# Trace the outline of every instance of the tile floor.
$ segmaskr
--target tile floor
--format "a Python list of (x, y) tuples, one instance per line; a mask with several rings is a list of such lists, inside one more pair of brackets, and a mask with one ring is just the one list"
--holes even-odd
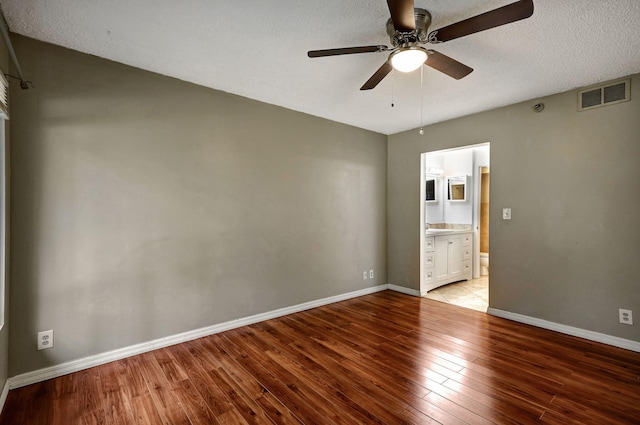
[(480, 278), (471, 280), (452, 283), (435, 289), (427, 293), (426, 298), (435, 300), (476, 310), (486, 312), (488, 307), (488, 290), (489, 276), (481, 276)]

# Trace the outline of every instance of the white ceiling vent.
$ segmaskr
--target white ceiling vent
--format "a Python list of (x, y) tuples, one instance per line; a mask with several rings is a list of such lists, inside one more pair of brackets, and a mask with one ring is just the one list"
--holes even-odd
[(630, 79), (625, 79), (586, 89), (578, 92), (578, 111), (581, 111), (607, 105), (629, 101), (630, 99)]

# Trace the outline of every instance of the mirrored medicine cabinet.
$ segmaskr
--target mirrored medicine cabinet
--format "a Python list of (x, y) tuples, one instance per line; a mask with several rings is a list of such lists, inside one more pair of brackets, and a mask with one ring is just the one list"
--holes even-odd
[(425, 201), (428, 203), (438, 202), (438, 198), (437, 189), (439, 185), (437, 180), (433, 178), (428, 178), (425, 183)]
[(447, 200), (452, 201), (467, 201), (467, 175), (463, 176), (453, 176), (447, 177)]

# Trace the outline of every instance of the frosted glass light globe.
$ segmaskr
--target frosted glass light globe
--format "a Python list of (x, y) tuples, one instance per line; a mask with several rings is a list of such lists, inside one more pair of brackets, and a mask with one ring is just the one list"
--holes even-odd
[(428, 56), (426, 50), (420, 47), (407, 47), (391, 54), (390, 58), (390, 62), (393, 68), (401, 72), (411, 72), (417, 69), (422, 65), (423, 65)]

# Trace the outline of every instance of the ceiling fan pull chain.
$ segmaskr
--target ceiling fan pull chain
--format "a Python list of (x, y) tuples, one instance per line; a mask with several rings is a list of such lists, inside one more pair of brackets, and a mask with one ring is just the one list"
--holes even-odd
[(392, 99), (391, 100), (391, 105), (392, 109), (395, 105), (394, 102), (394, 95), (395, 77), (395, 70), (393, 70), (392, 73), (392, 80), (391, 95)]
[(422, 65), (420, 74), (421, 78), (421, 82), (420, 101), (420, 128), (419, 133), (421, 136), (424, 134), (423, 125), (423, 107), (424, 103), (423, 99), (424, 93), (423, 85), (424, 69), (424, 65), (423, 67)]

